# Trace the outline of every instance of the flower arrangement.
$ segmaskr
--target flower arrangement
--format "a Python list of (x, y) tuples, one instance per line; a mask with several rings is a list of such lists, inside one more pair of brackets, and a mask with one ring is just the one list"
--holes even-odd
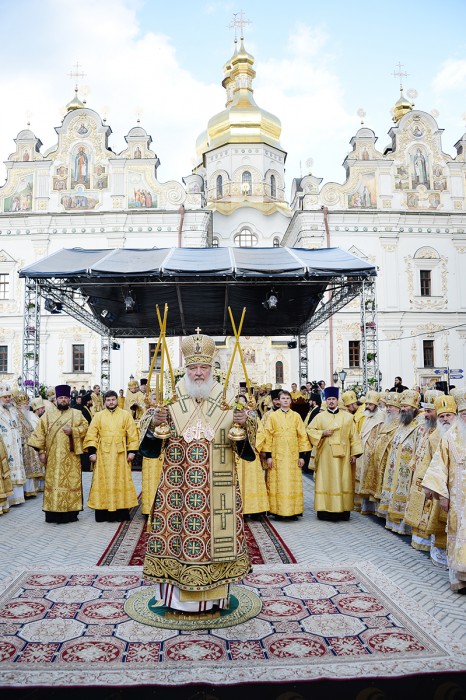
[(35, 384), (34, 380), (30, 379), (25, 379), (23, 382), (23, 386), (28, 387), (34, 387), (35, 385)]

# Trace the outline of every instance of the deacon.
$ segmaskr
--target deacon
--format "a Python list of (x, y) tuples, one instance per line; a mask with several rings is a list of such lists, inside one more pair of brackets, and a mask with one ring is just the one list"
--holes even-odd
[(310, 451), (310, 447), (303, 421), (299, 414), (291, 409), (292, 398), (290, 392), (281, 389), (279, 393), (280, 408), (272, 413), (267, 420), (265, 427), (266, 438), (262, 449), (266, 454), (266, 461), (267, 465), (266, 480), (270, 506), (269, 510), (278, 519), (294, 519), (303, 514), (304, 506), (302, 471), (305, 461), (305, 453)]
[[(156, 583), (156, 597), (166, 605), (182, 613), (202, 613), (217, 614), (216, 607), (223, 609), (229, 606), (229, 584), (239, 582), (251, 569), (245, 541), (240, 492), (235, 472), (234, 451), (245, 461), (255, 461), (256, 418), (242, 410), (236, 410), (233, 394), (227, 394), (225, 405), (222, 401), (223, 387), (211, 374), (216, 345), (213, 339), (198, 332), (182, 339), (181, 348), (186, 363), (186, 374), (177, 385), (178, 400), (168, 407), (156, 409), (151, 426), (141, 444), (141, 452), (146, 456), (156, 457), (163, 452), (164, 459), (161, 479), (151, 514), (151, 529), (144, 565), (144, 579)], [(156, 435), (169, 423), (170, 435), (164, 441)], [(233, 422), (237, 439), (233, 444), (227, 438)], [(234, 410), (225, 410), (227, 404)]]
[(80, 411), (70, 407), (71, 391), (68, 385), (55, 386), (56, 404), (43, 413), (29, 439), (28, 444), (39, 452), (39, 460), (45, 467), (45, 478), (43, 508), (46, 522), (62, 524), (78, 520), (78, 514), (83, 508), (81, 464), (80, 457), (83, 451), (83, 441), (88, 426)]
[(89, 426), (83, 448), (90, 454), (89, 460), (94, 466), (92, 483), (87, 505), (95, 511), (95, 520), (99, 522), (108, 521), (112, 522), (116, 521), (121, 522), (130, 519), (129, 509), (139, 504), (131, 474), (131, 465), (139, 444), (137, 428), (133, 419), (129, 412), (118, 407), (118, 396), (114, 390), (108, 390), (104, 396), (105, 409), (94, 416)]
[(101, 392), (100, 385), (94, 385), (91, 393), (92, 405), (91, 411), (93, 415), (103, 410), (104, 407), (103, 402), (103, 398)]
[(128, 390), (126, 394), (124, 408), (131, 413), (131, 415), (135, 421), (139, 421), (144, 414), (146, 408), (145, 403), (145, 394), (140, 390), (140, 386), (137, 380), (130, 380), (128, 383)]
[(327, 409), (319, 413), (312, 421), (308, 427), (307, 431), (311, 444), (316, 447), (315, 464), (315, 501), (314, 505), (318, 518), (322, 520), (349, 520), (350, 512), (353, 507), (354, 485), (354, 474), (356, 458), (362, 454), (362, 447), (352, 414), (339, 410), (338, 403), (339, 391), (337, 387), (325, 387), (324, 393)]
[(451, 590), (466, 594), (466, 483), (465, 474), (466, 452), (466, 391), (456, 389), (455, 396), (458, 412), (458, 417), (441, 441), (422, 482), (427, 494), (438, 498), (440, 506), (448, 515), (447, 522), (447, 556)]

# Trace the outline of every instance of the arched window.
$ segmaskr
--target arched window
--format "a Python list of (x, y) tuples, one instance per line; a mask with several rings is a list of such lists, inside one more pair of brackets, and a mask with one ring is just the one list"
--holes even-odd
[(274, 175), (271, 175), (270, 180), (270, 188), (271, 196), (272, 198), (276, 198), (277, 194), (276, 181), (276, 179)]
[(234, 240), (237, 247), (254, 247), (257, 243), (257, 239), (250, 229), (244, 227), (237, 235)]
[(252, 191), (252, 177), (250, 172), (245, 170), (242, 174), (242, 192), (245, 194), (250, 194)]
[(275, 382), (278, 384), (283, 384), (284, 380), (283, 367), (283, 362), (281, 361), (277, 361), (275, 367)]
[(219, 241), (218, 237), (213, 237), (212, 242), (212, 247), (217, 248), (219, 247)]
[(280, 239), (278, 237), (274, 237), (273, 242), (273, 247), (276, 248), (280, 247)]
[(216, 181), (216, 194), (217, 198), (219, 198), (223, 197), (223, 179), (221, 175), (218, 175)]

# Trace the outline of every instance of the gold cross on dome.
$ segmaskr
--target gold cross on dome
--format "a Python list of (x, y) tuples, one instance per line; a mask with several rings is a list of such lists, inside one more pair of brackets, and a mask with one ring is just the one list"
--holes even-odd
[(195, 330), (196, 333), (199, 334), (200, 334), (201, 330), (201, 328), (197, 327)]
[(408, 74), (406, 71), (402, 71), (402, 68), (405, 66), (399, 62), (396, 64), (396, 68), (398, 68), (398, 71), (394, 71), (393, 73), (393, 77), (401, 79), (400, 80), (400, 90), (401, 92), (403, 88), (402, 83), (402, 78), (408, 76)]
[(79, 69), (83, 67), (78, 62), (72, 67), (76, 70), (72, 70), (69, 74), (68, 73), (69, 77), (76, 78), (76, 83), (75, 88), (77, 91), (78, 87), (78, 80), (79, 78), (83, 78), (87, 75), (84, 72), (79, 70)]
[(230, 22), (229, 29), (233, 28), (235, 33), (235, 43), (237, 40), (237, 28), (240, 27), (240, 38), (243, 39), (244, 37), (244, 26), (245, 26), (253, 23), (249, 20), (245, 19), (243, 15), (243, 9), (238, 13), (233, 13), (233, 20), (231, 24)]

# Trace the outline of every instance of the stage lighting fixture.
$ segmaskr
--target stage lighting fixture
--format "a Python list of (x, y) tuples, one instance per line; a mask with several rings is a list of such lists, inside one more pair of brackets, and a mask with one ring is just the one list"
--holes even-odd
[(135, 311), (136, 303), (136, 301), (134, 297), (134, 292), (133, 294), (132, 290), (128, 290), (127, 294), (124, 296), (125, 312), (128, 313)]
[(274, 289), (272, 289), (267, 293), (265, 301), (261, 303), (263, 307), (268, 310), (276, 310), (278, 306), (278, 296)]
[(116, 342), (112, 342), (111, 347), (112, 350), (119, 350), (120, 348), (120, 344)]
[(293, 349), (297, 348), (297, 341), (295, 340), (291, 341), (290, 340), (287, 344), (287, 346), (289, 349)]
[(44, 306), (45, 310), (46, 310), (52, 314), (57, 314), (61, 313), (62, 309), (63, 308), (61, 303), (56, 302), (52, 299), (48, 298), (46, 298), (44, 304)]

